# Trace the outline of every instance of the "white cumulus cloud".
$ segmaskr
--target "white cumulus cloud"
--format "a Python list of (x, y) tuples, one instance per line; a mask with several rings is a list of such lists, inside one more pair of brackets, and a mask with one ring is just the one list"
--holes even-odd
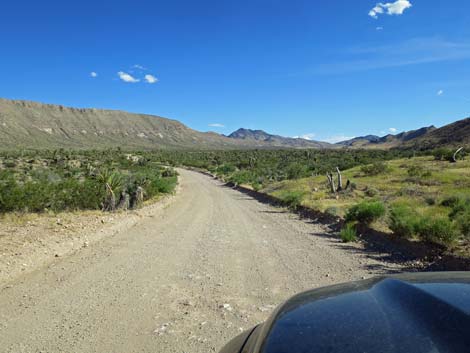
[(97, 73), (93, 71), (93, 72), (90, 73), (90, 76), (93, 78), (95, 78), (99, 75)]
[(225, 125), (218, 123), (212, 123), (207, 125), (210, 127), (221, 128), (223, 128), (225, 127)]
[(392, 134), (397, 132), (398, 130), (395, 128), (392, 127), (388, 129), (391, 134), (392, 132)]
[(150, 74), (146, 74), (144, 77), (145, 81), (150, 84), (153, 84), (158, 82), (160, 80), (154, 76)]
[(137, 79), (129, 74), (125, 72), (120, 71), (119, 73), (118, 71), (118, 75), (121, 80), (128, 83), (136, 83), (140, 81), (141, 80)]
[(377, 19), (379, 14), (383, 14), (385, 13), (389, 15), (402, 15), (406, 9), (413, 7), (409, 0), (399, 0), (389, 3), (378, 3), (374, 8), (369, 11), (369, 16)]
[(444, 92), (442, 89), (438, 91), (437, 94), (439, 96), (440, 96), (444, 94)]

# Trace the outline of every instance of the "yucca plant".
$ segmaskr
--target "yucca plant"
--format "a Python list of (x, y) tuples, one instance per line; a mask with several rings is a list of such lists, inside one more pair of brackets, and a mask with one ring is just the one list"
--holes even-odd
[(116, 208), (116, 194), (119, 194), (123, 187), (124, 183), (124, 178), (120, 173), (106, 169), (104, 169), (98, 174), (97, 178), (99, 182), (103, 185), (106, 191), (106, 198), (103, 206), (103, 210), (108, 211), (114, 211)]

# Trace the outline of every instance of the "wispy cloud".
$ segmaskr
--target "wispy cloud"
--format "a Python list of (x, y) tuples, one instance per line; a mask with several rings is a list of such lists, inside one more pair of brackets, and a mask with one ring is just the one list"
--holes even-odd
[(384, 28), (381, 26), (377, 26), (376, 29), (378, 31), (382, 31)]
[(389, 132), (393, 134), (397, 132), (398, 130), (395, 128), (392, 127), (388, 129)]
[(311, 74), (340, 74), (350, 72), (356, 72), (377, 69), (397, 67), (430, 63), (461, 60), (470, 58), (470, 42), (459, 42), (446, 40), (438, 37), (433, 37), (429, 38), (414, 38), (398, 43), (374, 46), (349, 48), (342, 53), (351, 59), (331, 63), (321, 64), (309, 73)]
[(93, 71), (93, 72), (90, 73), (90, 77), (95, 78), (99, 75), (97, 73)]
[(125, 82), (130, 83), (136, 83), (140, 81), (141, 80), (137, 79), (131, 75), (125, 72), (121, 71), (117, 73), (120, 79)]
[(132, 68), (142, 70), (144, 71), (148, 69), (147, 68), (141, 65), (137, 64), (136, 64), (132, 66)]
[(369, 16), (373, 17), (373, 18), (377, 19), (379, 15), (385, 14), (390, 15), (402, 15), (406, 9), (411, 8), (412, 6), (411, 2), (407, 0), (398, 0), (392, 3), (377, 3), (376, 6), (369, 11)]
[(334, 135), (320, 140), (322, 141), (330, 143), (335, 143), (352, 139), (356, 136), (350, 136), (342, 134), (337, 134), (339, 135)]
[(150, 74), (146, 74), (144, 77), (145, 81), (150, 84), (153, 84), (158, 82), (160, 80), (154, 76)]
[(437, 96), (440, 96), (444, 94), (444, 92), (442, 89), (437, 92)]
[(225, 127), (225, 125), (218, 123), (212, 123), (207, 125), (210, 127), (221, 128), (223, 128)]
[(307, 134), (297, 135), (299, 136), (294, 136), (294, 138), (299, 138), (307, 140), (311, 140), (317, 135), (314, 133), (305, 133)]

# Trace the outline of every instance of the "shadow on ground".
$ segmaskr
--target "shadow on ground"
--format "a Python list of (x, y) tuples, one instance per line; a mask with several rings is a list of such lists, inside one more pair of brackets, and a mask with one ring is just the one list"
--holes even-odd
[[(279, 211), (275, 210), (271, 211), (262, 211), (268, 213), (280, 213), (295, 212), (302, 219), (308, 222), (325, 224), (330, 230), (322, 234), (312, 234), (312, 236), (319, 236), (329, 238), (333, 246), (340, 247), (345, 251), (365, 253), (368, 257), (388, 263), (401, 265), (401, 271), (470, 271), (470, 259), (457, 256), (448, 252), (442, 247), (434, 244), (412, 241), (395, 237), (389, 234), (369, 228), (362, 229), (360, 241), (363, 246), (359, 247), (343, 244), (338, 241), (338, 232), (345, 223), (340, 218), (314, 210), (300, 205), (295, 211), (288, 211), (284, 208), (279, 208)], [(241, 197), (240, 200), (248, 200), (255, 199), (260, 202), (276, 207), (283, 207), (282, 201), (270, 195), (265, 194), (231, 183), (220, 184), (220, 187), (234, 189), (250, 197)], [(381, 271), (393, 273), (393, 269), (389, 269), (384, 265)], [(376, 269), (372, 267), (381, 265), (364, 265), (370, 266), (371, 270)]]

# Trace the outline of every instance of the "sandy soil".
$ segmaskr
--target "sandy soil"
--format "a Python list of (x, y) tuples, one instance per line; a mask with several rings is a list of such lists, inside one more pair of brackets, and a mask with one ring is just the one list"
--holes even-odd
[(38, 267), (30, 273), (24, 273), (0, 284), (0, 345), (5, 352), (204, 352), (215, 352), (233, 336), (265, 319), (275, 306), (297, 292), (315, 287), (357, 279), (391, 271), (400, 271), (399, 265), (384, 262), (381, 254), (366, 253), (359, 244), (351, 245), (341, 243), (324, 226), (299, 219), (293, 214), (260, 203), (202, 174), (181, 170), (181, 191), (166, 204), (148, 209), (131, 223), (84, 247), (80, 237), (79, 247), (66, 256), (62, 255), (46, 266)]

